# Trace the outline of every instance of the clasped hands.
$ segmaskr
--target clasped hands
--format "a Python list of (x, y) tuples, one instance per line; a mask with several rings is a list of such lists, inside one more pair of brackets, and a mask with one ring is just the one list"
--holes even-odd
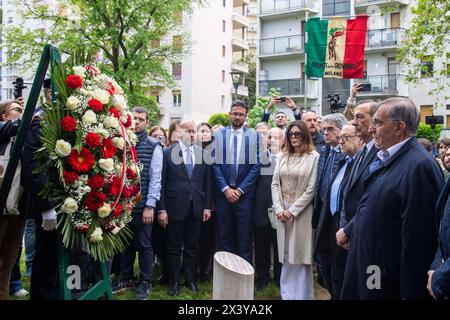
[(224, 194), (228, 202), (233, 204), (237, 202), (240, 198), (242, 194), (240, 190), (239, 189), (235, 189), (229, 188), (224, 191)]
[(281, 222), (286, 222), (293, 217), (293, 214), (286, 209), (276, 214), (276, 218)]

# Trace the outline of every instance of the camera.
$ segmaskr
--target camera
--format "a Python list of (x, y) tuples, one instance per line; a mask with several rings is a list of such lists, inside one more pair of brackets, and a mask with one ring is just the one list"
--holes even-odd
[(12, 82), (14, 89), (13, 91), (14, 99), (17, 99), (22, 96), (22, 90), (28, 87), (24, 86), (24, 82), (23, 78), (19, 77), (17, 77), (15, 81)]
[(286, 103), (286, 97), (282, 96), (280, 96), (280, 102), (284, 103), (285, 101)]
[(330, 111), (331, 113), (335, 113), (339, 112), (339, 108), (345, 108), (346, 104), (347, 103), (344, 103), (340, 102), (340, 96), (339, 94), (335, 94), (331, 95), (330, 94), (325, 97), (326, 99), (330, 104)]

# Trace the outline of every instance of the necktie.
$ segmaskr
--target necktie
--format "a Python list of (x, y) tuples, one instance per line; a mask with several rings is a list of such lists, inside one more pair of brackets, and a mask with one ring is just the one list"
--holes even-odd
[(190, 149), (186, 149), (186, 162), (185, 164), (186, 168), (189, 178), (191, 178), (193, 170), (193, 160), (192, 153)]
[(345, 177), (350, 171), (353, 162), (353, 158), (348, 156), (345, 158), (346, 163), (341, 169), (341, 170), (335, 179), (339, 184), (339, 186), (337, 192), (330, 194), (330, 210), (332, 215), (333, 215), (339, 211), (340, 211), (340, 205), (341, 191), (344, 186), (344, 181)]
[(381, 158), (380, 158), (371, 164), (370, 168), (369, 169), (369, 174), (371, 174), (377, 170), (385, 163), (389, 160), (390, 156), (389, 152), (387, 151), (385, 152), (384, 152), (382, 160)]
[(324, 199), (325, 194), (329, 181), (330, 175), (331, 177), (332, 169), (336, 152), (333, 148), (331, 150), (325, 164), (325, 167), (322, 176), (321, 184), (320, 186), (319, 193), (322, 200)]
[(237, 137), (237, 133), (236, 130), (233, 134), (232, 152), (233, 158), (233, 163), (231, 164), (230, 181), (230, 186), (235, 187), (237, 183), (237, 172), (238, 168), (237, 161), (237, 146), (238, 142)]

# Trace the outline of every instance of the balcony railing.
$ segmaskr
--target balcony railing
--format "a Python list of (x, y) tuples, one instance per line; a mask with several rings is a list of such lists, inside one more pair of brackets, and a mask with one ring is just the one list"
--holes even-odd
[(303, 79), (298, 78), (294, 79), (290, 79), (270, 80), (265, 80), (259, 81), (259, 92), (260, 96), (267, 96), (270, 89), (275, 88), (281, 95), (286, 96), (296, 96), (304, 94), (304, 90)]
[(409, 3), (409, 0), (366, 0), (355, 0), (355, 4), (354, 5), (355, 7), (359, 6), (363, 6), (368, 5), (375, 3), (378, 5), (390, 5), (405, 4), (405, 5)]
[(368, 76), (364, 79), (362, 79), (362, 83), (371, 83), (371, 91), (360, 92), (361, 95), (376, 94), (397, 94), (398, 90), (398, 84), (399, 80), (402, 75), (398, 74), (391, 74), (387, 75), (374, 75)]
[(260, 7), (260, 14), (265, 14), (278, 12), (287, 11), (295, 9), (301, 9), (306, 7), (307, 3), (307, 1), (303, 0), (261, 0)]
[(290, 36), (271, 38), (264, 39), (260, 40), (260, 55), (264, 55), (281, 54), (303, 52), (304, 50), (304, 40), (303, 35), (293, 35), (295, 36)]
[(367, 30), (366, 48), (370, 48), (386, 46), (395, 46), (399, 45), (401, 40), (401, 36), (403, 35), (404, 29), (398, 28), (384, 28), (386, 29)]

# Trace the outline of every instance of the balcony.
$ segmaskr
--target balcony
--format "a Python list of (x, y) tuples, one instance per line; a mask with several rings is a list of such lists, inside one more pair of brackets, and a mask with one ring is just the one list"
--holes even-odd
[(259, 81), (259, 96), (268, 96), (268, 93), (271, 88), (275, 88), (276, 90), (280, 92), (280, 95), (285, 96), (295, 97), (296, 96), (300, 96), (304, 94), (304, 87), (303, 83), (304, 83), (303, 79), (298, 78), (294, 79), (290, 79), (270, 80), (265, 80)]
[(234, 11), (232, 15), (233, 28), (235, 29), (239, 29), (243, 27), (249, 27), (249, 19), (240, 13), (236, 11)]
[(249, 45), (247, 41), (241, 38), (239, 38), (235, 36), (233, 36), (232, 41), (232, 46), (233, 52), (245, 51), (249, 50)]
[(384, 28), (386, 29), (369, 30), (367, 31), (366, 46), (365, 50), (370, 52), (381, 51), (385, 52), (388, 49), (396, 49), (399, 47), (404, 30), (405, 29), (399, 28)]
[(250, 49), (251, 48), (256, 48), (257, 46), (257, 40), (255, 39), (249, 39), (248, 41)]
[[(237, 95), (240, 96), (248, 96), (248, 87), (243, 85), (239, 85), (237, 91)], [(235, 89), (234, 88), (235, 87), (231, 88), (231, 92), (234, 96), (235, 93)]]
[(288, 36), (272, 38), (260, 39), (260, 58), (267, 56), (282, 55), (288, 55), (295, 54), (304, 53), (304, 37), (300, 34), (301, 35)]
[(359, 92), (358, 96), (364, 97), (375, 96), (396, 96), (394, 95), (407, 96), (407, 87), (403, 88), (403, 84), (401, 79), (404, 75), (396, 74), (392, 74), (388, 75), (371, 75), (362, 80), (363, 83), (371, 83), (371, 91), (363, 92)]
[(247, 15), (250, 17), (256, 17), (258, 15), (258, 11), (257, 7), (248, 7), (247, 11)]
[(237, 60), (239, 61), (236, 61), (232, 62), (232, 70), (233, 72), (237, 72), (248, 73), (249, 72), (249, 68), (247, 63)]
[(381, 8), (386, 7), (395, 7), (399, 5), (408, 5), (410, 0), (360, 0), (355, 0), (354, 3), (355, 10), (360, 11), (358, 12), (367, 10), (368, 7), (371, 6), (375, 5)]
[(260, 5), (260, 18), (264, 19), (265, 17), (269, 18), (275, 15), (292, 15), (298, 14), (299, 11), (306, 11), (306, 9), (314, 13), (318, 13), (319, 11), (318, 1), (312, 0), (261, 0)]

